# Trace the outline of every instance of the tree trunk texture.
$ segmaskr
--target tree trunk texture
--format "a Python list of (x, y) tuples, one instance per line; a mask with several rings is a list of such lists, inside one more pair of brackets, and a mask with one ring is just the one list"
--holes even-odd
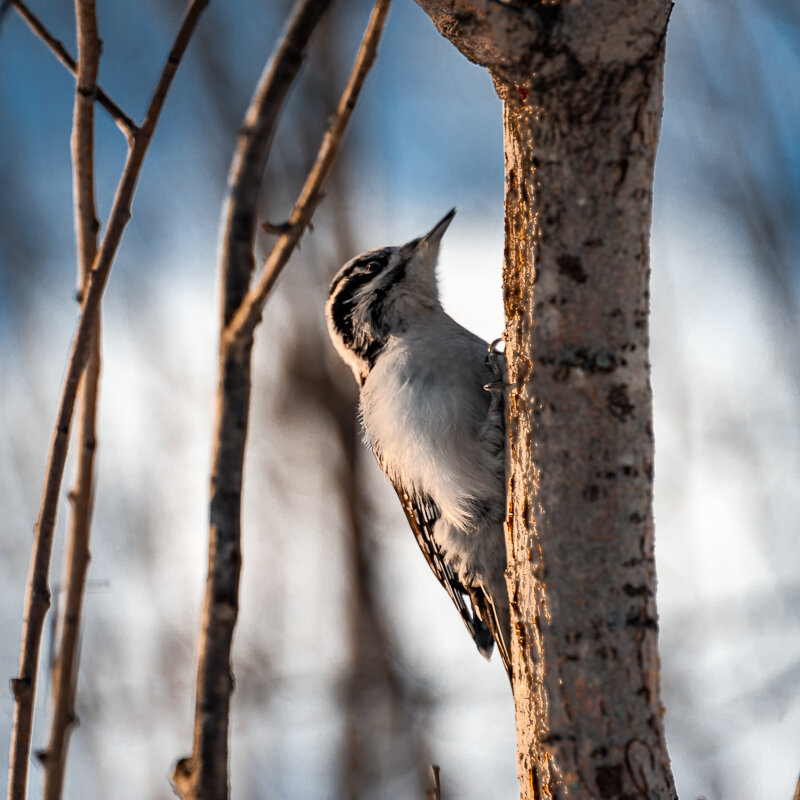
[(660, 123), (665, 34), (671, 4), (662, 0), (587, 0), (579, 4), (508, 4), (486, 1), (458, 7), (438, 0), (418, 0), (442, 33), (474, 61), (489, 68), (504, 105), (506, 179), (505, 336), (508, 367), (507, 421), (509, 442), (507, 545), (513, 634), (512, 655), (521, 796), (527, 800), (564, 797), (624, 800), (676, 797), (663, 730), (659, 688), (652, 504), (653, 456), (652, 403), (648, 361), (649, 247), (653, 169)]

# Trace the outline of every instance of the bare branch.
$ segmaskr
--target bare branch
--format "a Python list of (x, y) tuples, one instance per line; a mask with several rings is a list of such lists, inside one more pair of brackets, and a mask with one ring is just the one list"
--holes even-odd
[(426, 794), (430, 800), (442, 800), (440, 777), (440, 768), (438, 765), (432, 764), (430, 768), (434, 784), (432, 789)]
[(97, 237), (99, 225), (96, 215), (94, 192), (94, 100), (101, 48), (96, 19), (95, 0), (76, 0), (79, 62), (77, 75), (75, 105), (72, 141), (73, 175), (75, 190), (75, 219), (78, 255), (78, 287), (82, 292), (88, 281), (97, 250)]
[(78, 721), (75, 712), (75, 699), (78, 670), (78, 646), (87, 571), (90, 559), (89, 542), (91, 522), (94, 457), (96, 445), (95, 427), (101, 356), (100, 323), (98, 319), (92, 344), (92, 352), (81, 386), (81, 406), (78, 465), (74, 488), (70, 493), (72, 516), (66, 559), (66, 573), (64, 583), (65, 600), (58, 647), (53, 672), (53, 689), (50, 736), (46, 751), (40, 755), (45, 772), (44, 800), (58, 800), (62, 795), (70, 730)]
[[(76, 720), (74, 706), (77, 681), (77, 649), (86, 576), (90, 556), (89, 546), (96, 425), (97, 396), (100, 368), (100, 318), (95, 327), (90, 357), (81, 385), (81, 408), (76, 483), (70, 495), (72, 503), (72, 518), (67, 550), (64, 587), (65, 597), (63, 618), (53, 673), (53, 690), (50, 738), (43, 762), (45, 772), (44, 800), (59, 800), (62, 794), (69, 733)], [(90, 278), (91, 268), (96, 255), (99, 224), (96, 217), (94, 191), (94, 99), (101, 47), (97, 26), (95, 0), (75, 0), (79, 54), (73, 130), (73, 171), (78, 262), (78, 294), (82, 296)]]
[[(78, 66), (63, 44), (50, 33), (45, 26), (21, 0), (6, 0), (15, 9), (32, 30), (52, 51), (61, 63), (74, 75), (78, 75)], [(112, 118), (129, 140), (134, 136), (137, 130), (137, 125), (100, 87), (96, 86), (96, 99)]]
[[(246, 117), (231, 170), (231, 193), (227, 208), (222, 270), (223, 286), (220, 344), (220, 364), (214, 462), (211, 483), (209, 565), (200, 640), (193, 756), (179, 760), (173, 774), (173, 786), (184, 800), (198, 800), (202, 797), (228, 798), (228, 722), (232, 685), (230, 658), (232, 638), (238, 611), (238, 589), (241, 563), (240, 520), (243, 463), (249, 413), (252, 329), (260, 318), (260, 304), (253, 325), (236, 338), (227, 334), (233, 320), (255, 306), (248, 289), (254, 265), (255, 214), (259, 190), (271, 138), (285, 96), (298, 71), (304, 49), (329, 0), (299, 0), (285, 34), (262, 77)], [(282, 235), (275, 246), (283, 259), (273, 277), (284, 266), (321, 198), (321, 186), (336, 154), (337, 146), (372, 60), (390, 0), (379, 0), (371, 17), (355, 66), (332, 125), (290, 220), (293, 233)]]
[(72, 342), (60, 399), (56, 425), (51, 440), (39, 516), (36, 524), (22, 635), (19, 675), (10, 682), (16, 705), (10, 757), (9, 800), (21, 800), (25, 798), (38, 658), (44, 621), (50, 603), (49, 572), (53, 535), (75, 401), (82, 375), (92, 352), (92, 344), (101, 300), (115, 255), (130, 216), (130, 206), (143, 161), (170, 85), (202, 11), (209, 0), (191, 0), (172, 48), (155, 88), (142, 126), (133, 138), (111, 210), (107, 230), (91, 271), (76, 332)]
[(239, 307), (247, 291), (255, 265), (253, 251), (255, 239), (255, 213), (266, 161), (284, 101), (304, 59), (307, 45), (312, 33), (331, 0), (298, 0), (284, 34), (262, 75), (244, 120), (235, 155), (232, 162), (229, 183), (232, 188), (226, 209), (225, 249), (223, 258), (224, 292), (221, 325), (226, 326)]
[[(241, 563), (240, 518), (243, 463), (249, 412), (252, 338), (248, 346), (235, 351), (221, 341), (214, 459), (211, 479), (209, 564), (198, 651), (198, 669), (193, 754), (178, 761), (171, 778), (176, 792), (186, 800), (228, 797), (228, 735), (230, 699), (233, 687), (230, 659), (232, 639), (238, 612), (238, 589)], [(225, 328), (245, 297), (255, 265), (253, 250), (257, 201), (269, 150), (285, 98), (299, 70), (308, 41), (331, 0), (298, 0), (285, 32), (263, 73), (246, 114), (231, 166), (229, 181), (231, 191), (225, 210), (225, 231), (222, 264), (221, 332)]]
[(298, 243), (316, 208), (323, 198), (322, 188), (335, 158), (342, 138), (367, 74), (375, 59), (378, 45), (390, 5), (390, 0), (379, 0), (375, 5), (363, 37), (356, 60), (332, 121), (324, 137), (315, 163), (310, 172), (284, 230), (270, 252), (257, 283), (250, 291), (225, 332), (226, 341), (242, 343), (250, 338), (261, 317), (264, 305), (274, 285)]

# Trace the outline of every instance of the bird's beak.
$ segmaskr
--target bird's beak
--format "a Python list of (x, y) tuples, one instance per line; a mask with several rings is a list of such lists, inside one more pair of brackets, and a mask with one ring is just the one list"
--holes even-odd
[(419, 245), (427, 244), (438, 245), (445, 232), (449, 226), (456, 213), (456, 208), (454, 207), (424, 236), (419, 241)]
[(418, 293), (438, 305), (438, 293), (435, 273), (440, 242), (444, 234), (456, 213), (456, 209), (452, 208), (429, 232), (422, 237), (408, 242), (403, 248), (403, 262), (414, 276), (414, 280)]

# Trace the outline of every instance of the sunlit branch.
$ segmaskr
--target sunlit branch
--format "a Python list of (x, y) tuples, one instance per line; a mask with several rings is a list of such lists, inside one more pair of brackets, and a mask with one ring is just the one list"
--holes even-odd
[(373, 10), (361, 43), (357, 57), (331, 123), (324, 137), (315, 162), (308, 176), (290, 217), (286, 228), (272, 248), (256, 284), (250, 291), (225, 332), (227, 342), (242, 342), (248, 339), (261, 318), (264, 305), (279, 276), (292, 254), (323, 196), (322, 189), (335, 158), (344, 133), (367, 74), (375, 58), (380, 38), (390, 5), (390, 0), (378, 0)]
[[(243, 463), (249, 413), (251, 345), (235, 353), (221, 343), (214, 457), (211, 479), (208, 571), (198, 650), (196, 706), (192, 755), (177, 761), (172, 778), (174, 790), (185, 800), (228, 797), (228, 742), (230, 699), (233, 688), (231, 665), (231, 645), (238, 612), (238, 590), (241, 565), (240, 520)], [(229, 176), (230, 194), (223, 216), (225, 230), (222, 259), (221, 330), (229, 322), (244, 298), (255, 266), (254, 251), (256, 208), (267, 157), (283, 104), (302, 64), (306, 47), (330, 0), (297, 0), (285, 32), (263, 72), (242, 125)]]
[[(47, 750), (39, 755), (45, 770), (44, 800), (58, 800), (62, 795), (70, 730), (76, 722), (75, 707), (78, 661), (77, 656), (82, 608), (88, 566), (96, 429), (97, 398), (101, 355), (101, 331), (99, 317), (95, 328), (90, 357), (81, 384), (77, 471), (74, 488), (70, 493), (72, 515), (64, 571), (64, 608), (53, 671), (51, 725)], [(101, 46), (97, 26), (95, 0), (76, 0), (76, 16), (79, 54), (72, 142), (73, 173), (78, 264), (78, 296), (82, 297), (89, 280), (97, 249), (98, 224), (95, 207), (94, 156), (94, 110), (93, 93), (96, 84)]]
[[(254, 307), (248, 289), (254, 266), (255, 215), (260, 186), (272, 136), (285, 97), (297, 74), (309, 38), (331, 0), (298, 0), (285, 33), (264, 72), (245, 119), (229, 177), (231, 192), (225, 215), (225, 235), (223, 240), (220, 360), (214, 458), (211, 480), (209, 562), (199, 647), (194, 743), (192, 755), (177, 762), (172, 778), (174, 789), (185, 800), (228, 797), (228, 742), (230, 699), (232, 690), (231, 645), (238, 612), (238, 591), (241, 566), (240, 523), (242, 481), (251, 389), (252, 328), (234, 339), (227, 334), (233, 320)], [(321, 197), (320, 190), (374, 54), (390, 0), (378, 0), (333, 125), (328, 134), (290, 222), (294, 231), (287, 240), (279, 239), (284, 266)], [(260, 319), (260, 305), (253, 326)]]
[(201, 13), (209, 0), (190, 0), (180, 28), (151, 98), (144, 122), (133, 138), (114, 200), (105, 235), (91, 271), (76, 332), (72, 341), (60, 397), (56, 423), (51, 440), (40, 508), (35, 531), (22, 634), (19, 675), (10, 682), (15, 701), (15, 711), (10, 753), (9, 800), (25, 800), (38, 660), (45, 616), (50, 605), (49, 572), (56, 515), (67, 453), (70, 430), (76, 398), (82, 375), (92, 352), (92, 345), (100, 304), (120, 241), (131, 214), (130, 209), (140, 170), (168, 91)]

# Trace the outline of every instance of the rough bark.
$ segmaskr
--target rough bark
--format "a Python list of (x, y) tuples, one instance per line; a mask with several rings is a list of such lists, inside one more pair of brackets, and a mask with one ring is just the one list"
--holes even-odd
[(506, 172), (505, 338), (509, 375), (507, 414), (509, 449), (507, 546), (513, 635), (512, 653), (521, 796), (525, 798), (672, 798), (676, 796), (664, 739), (659, 689), (652, 505), (653, 454), (652, 407), (648, 360), (649, 254), (652, 178), (661, 113), (664, 40), (670, 4), (664, 0), (592, 1), (572, 5), (475, 3), (467, 9), (437, 0), (419, 0), (441, 32), (473, 60), (489, 68), (504, 104)]

